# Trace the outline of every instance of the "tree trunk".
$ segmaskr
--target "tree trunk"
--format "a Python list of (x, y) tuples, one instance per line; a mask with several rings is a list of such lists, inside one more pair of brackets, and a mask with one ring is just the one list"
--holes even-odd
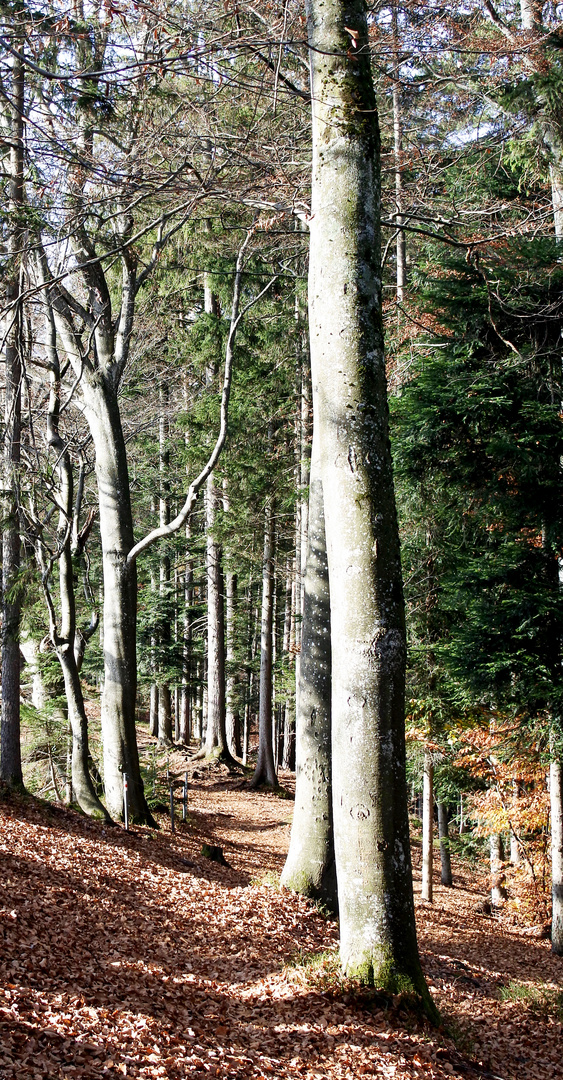
[(104, 682), (101, 713), (106, 799), (110, 814), (115, 818), (123, 818), (123, 772), (128, 775), (129, 812), (131, 821), (154, 824), (146, 801), (140, 772), (135, 723), (137, 667), (136, 654), (136, 622), (137, 588), (135, 563), (127, 564), (127, 556), (133, 545), (133, 533), (126, 453), (115, 387), (101, 371), (94, 377), (84, 378), (83, 389), (87, 417), (96, 452), (96, 476), (98, 489), (104, 590), (103, 633), (104, 657)]
[(215, 487), (214, 477), (212, 473), (207, 482), (206, 503), (207, 549), (207, 586), (208, 674), (208, 699), (207, 726), (205, 750), (207, 756), (224, 756), (227, 752), (226, 729), (225, 649), (225, 637), (222, 556), (221, 548), (214, 534), (216, 513), (219, 497)]
[(438, 830), (440, 847), (441, 867), (441, 884), (449, 888), (453, 886), (451, 863), (449, 839), (448, 814), (448, 808), (443, 802), (439, 801), (437, 805), (438, 813)]
[(226, 679), (226, 733), (229, 752), (236, 757), (240, 758), (242, 754), (240, 723), (240, 705), (236, 693), (234, 669), (235, 656), (234, 635), (234, 622), (237, 597), (237, 575), (231, 571), (226, 574), (226, 655), (228, 671)]
[(550, 768), (551, 843), (552, 877), (552, 928), (551, 932), (552, 950), (558, 955), (563, 955), (563, 771), (561, 760), (551, 761)]
[(506, 900), (506, 891), (504, 887), (504, 874), (503, 870), (504, 856), (504, 849), (501, 835), (497, 832), (490, 835), (490, 857), (491, 879), (491, 902), (493, 906), (497, 906)]
[(434, 823), (433, 810), (434, 806), (433, 789), (433, 759), (431, 750), (425, 749), (424, 758), (423, 789), (423, 820), (422, 843), (422, 887), (421, 892), (422, 898), (428, 902), (432, 902), (433, 896), (433, 845)]
[(71, 534), (67, 526), (73, 512), (72, 466), (67, 452), (64, 451), (59, 468), (60, 484), (60, 505), (65, 509), (61, 515), (60, 528), (66, 535), (59, 559), (59, 583), (61, 614), (60, 636), (55, 634), (54, 644), (63, 674), (68, 713), (72, 735), (71, 786), (79, 806), (90, 817), (112, 820), (95, 792), (89, 769), (88, 721), (86, 714), (75, 649), (76, 627), (76, 611), (74, 589), (74, 572), (71, 545)]
[(262, 784), (272, 788), (279, 787), (274, 763), (272, 729), (272, 644), (274, 584), (273, 561), (274, 535), (274, 519), (272, 503), (268, 500), (265, 511), (261, 627), (260, 686), (259, 693), (259, 743), (257, 763), (251, 783), (253, 789)]
[(4, 488), (2, 534), (2, 704), (0, 750), (0, 778), (10, 786), (23, 787), (20, 736), (20, 668), (19, 635), (21, 608), (21, 595), (17, 583), (20, 564), (20, 542), (18, 512), (18, 472), (20, 460), (21, 408), (21, 349), (22, 315), (20, 297), (20, 273), (22, 258), (23, 230), (18, 218), (24, 197), (23, 163), (24, 69), (21, 59), (14, 56), (11, 61), (11, 93), (2, 106), (6, 111), (7, 128), (10, 134), (7, 240), (8, 264), (6, 268), (5, 313), (3, 332), (5, 362), (4, 455)]
[[(162, 381), (159, 390), (160, 413), (159, 420), (159, 469), (160, 475), (159, 520), (160, 527), (170, 523), (169, 465), (170, 458), (168, 445), (169, 431), (168, 411), (169, 403), (169, 390), (167, 382)], [(159, 632), (162, 661), (166, 672), (168, 666), (171, 641), (171, 632), (169, 602), (171, 573), (170, 558), (165, 549), (160, 552), (159, 587), (161, 614)], [(170, 686), (166, 673), (158, 681), (158, 741), (169, 746), (172, 742), (172, 715)]]
[(158, 738), (158, 719), (159, 715), (158, 698), (158, 685), (155, 683), (151, 683), (150, 690), (149, 715), (149, 726), (150, 734)]
[(392, 10), (393, 42), (393, 110), (394, 154), (396, 220), (397, 228), (396, 251), (396, 295), (399, 306), (403, 302), (407, 279), (406, 246), (405, 232), (402, 226), (404, 222), (403, 215), (403, 185), (402, 112), (398, 38), (397, 17), (397, 5), (394, 1)]
[(295, 803), (289, 851), (281, 879), (282, 884), (295, 891), (321, 901), (334, 913), (338, 908), (332, 815), (331, 759), (331, 668), (330, 603), (324, 520), (322, 488), (317, 450), (318, 440), (314, 438), (309, 497), (309, 534), (305, 578), (300, 675), (300, 685), (297, 698), (299, 705), (296, 720), (296, 780)]
[(423, 998), (427, 1012), (436, 1016), (420, 967), (415, 929), (406, 792), (404, 720), (405, 631), (397, 520), (393, 489), (381, 317), (379, 136), (370, 62), (365, 5), (359, 0), (309, 0), (307, 7), (313, 102), (313, 176), (309, 294), (314, 425), (319, 433), (331, 601), (333, 807), (342, 961), (346, 974), (393, 992), (409, 987)]

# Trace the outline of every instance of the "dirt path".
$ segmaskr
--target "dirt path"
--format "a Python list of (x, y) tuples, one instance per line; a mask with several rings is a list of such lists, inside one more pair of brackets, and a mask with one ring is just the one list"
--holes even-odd
[[(355, 997), (325, 973), (335, 966), (336, 928), (310, 905), (271, 884), (282, 867), (289, 836), (292, 801), (249, 792), (221, 771), (190, 767), (189, 821), (173, 835), (163, 814), (161, 832), (102, 828), (65, 809), (0, 798), (0, 1080), (82, 1077), (301, 1077), (305, 1080), (337, 1080), (367, 1076), (406, 1078), (497, 1077), (507, 1080), (563, 1078), (563, 1030), (552, 1000), (563, 984), (563, 962), (552, 957), (548, 944), (475, 912), (486, 885), (474, 872), (457, 873), (458, 886), (452, 891), (436, 886), (436, 903), (417, 907), (424, 967), (445, 1020), (457, 1037), (432, 1030), (398, 1008), (383, 1009)], [(510, 983), (536, 988), (536, 1002), (502, 1001), (499, 992)], [(201, 856), (202, 841), (222, 846), (229, 868)], [(302, 959), (321, 951), (334, 954), (318, 972)], [(184, 759), (172, 757), (171, 773), (183, 774)]]

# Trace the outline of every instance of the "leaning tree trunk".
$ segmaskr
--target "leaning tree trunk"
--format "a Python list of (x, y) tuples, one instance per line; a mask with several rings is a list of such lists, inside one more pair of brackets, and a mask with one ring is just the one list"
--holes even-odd
[(6, 111), (6, 126), (9, 133), (7, 249), (8, 263), (6, 268), (5, 313), (3, 333), (5, 368), (4, 449), (4, 477), (2, 537), (2, 693), (0, 778), (9, 784), (18, 787), (23, 786), (20, 737), (20, 669), (19, 634), (21, 607), (21, 596), (17, 585), (20, 563), (20, 542), (18, 512), (18, 484), (17, 473), (20, 460), (21, 406), (21, 343), (22, 321), (20, 290), (23, 232), (20, 219), (24, 192), (23, 169), (24, 65), (21, 59), (15, 56), (11, 61), (12, 73), (10, 93), (3, 106)]
[(308, 547), (305, 573), (300, 675), (296, 721), (296, 778), (295, 805), (289, 851), (280, 882), (294, 891), (321, 901), (334, 913), (338, 908), (332, 815), (331, 759), (331, 669), (330, 602), (322, 491), (317, 450), (317, 441), (314, 437), (310, 476)]
[(359, 0), (309, 0), (307, 7), (313, 102), (313, 176), (309, 296), (314, 418), (319, 433), (331, 601), (333, 811), (343, 967), (347, 974), (394, 992), (409, 988), (422, 997), (428, 1012), (436, 1015), (422, 975), (416, 940), (405, 777), (404, 694), (406, 642), (398, 531), (392, 476), (381, 315), (379, 135), (370, 61), (365, 4)]

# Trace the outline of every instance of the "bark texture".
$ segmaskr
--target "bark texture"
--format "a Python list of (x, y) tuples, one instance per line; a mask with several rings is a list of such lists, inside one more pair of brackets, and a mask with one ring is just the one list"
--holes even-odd
[(136, 631), (137, 588), (135, 564), (127, 564), (127, 556), (133, 545), (133, 530), (126, 454), (115, 386), (111, 378), (99, 372), (95, 378), (84, 378), (83, 389), (87, 418), (95, 447), (104, 589), (103, 630), (104, 665), (104, 683), (101, 714), (106, 801), (111, 817), (121, 818), (123, 814), (123, 773), (128, 774), (129, 815), (131, 820), (154, 823), (146, 802), (140, 771), (135, 726), (136, 684), (137, 680)]
[(452, 887), (453, 883), (452, 875), (450, 849), (449, 837), (448, 814), (448, 808), (442, 801), (437, 802), (438, 816), (438, 828), (440, 848), (441, 866), (441, 884), (447, 887)]
[(274, 595), (274, 578), (273, 565), (274, 543), (274, 520), (272, 503), (268, 500), (265, 511), (261, 623), (261, 648), (259, 702), (259, 745), (257, 763), (250, 786), (255, 788), (262, 784), (275, 789), (278, 785), (273, 753), (272, 672), (272, 638)]
[(207, 729), (205, 751), (208, 756), (217, 755), (224, 756), (227, 752), (226, 727), (225, 641), (225, 629), (222, 560), (222, 550), (214, 533), (216, 513), (221, 501), (221, 497), (215, 486), (214, 474), (208, 478), (206, 496), (207, 566), (208, 701)]
[(6, 269), (5, 310), (3, 334), (5, 366), (4, 433), (4, 484), (2, 540), (2, 705), (0, 751), (0, 778), (10, 785), (23, 788), (20, 737), (20, 657), (18, 640), (20, 623), (21, 599), (17, 585), (20, 563), (20, 542), (18, 512), (18, 469), (20, 461), (21, 401), (21, 329), (20, 274), (22, 253), (23, 231), (17, 219), (23, 203), (23, 140), (24, 70), (22, 61), (14, 56), (11, 63), (12, 73), (10, 93), (3, 106), (5, 135), (9, 144), (7, 245), (8, 265)]
[(314, 420), (319, 435), (331, 598), (333, 811), (343, 967), (348, 974), (391, 991), (413, 991), (423, 998), (428, 1012), (436, 1015), (423, 979), (416, 942), (405, 779), (404, 709), (405, 629), (398, 532), (393, 488), (381, 319), (379, 136), (369, 54), (365, 5), (357, 0), (309, 0), (307, 12), (312, 78), (313, 120), (313, 177), (309, 297)]
[(433, 778), (434, 770), (432, 752), (426, 748), (424, 756), (423, 789), (423, 822), (422, 845), (422, 888), (421, 892), (422, 898), (428, 902), (432, 902), (433, 898), (433, 840), (434, 826), (433, 809), (434, 805), (433, 790)]
[(551, 839), (552, 877), (552, 927), (551, 936), (553, 952), (559, 955), (563, 955), (563, 769), (561, 760), (551, 762), (550, 768)]
[(331, 756), (331, 669), (330, 602), (324, 519), (322, 486), (317, 448), (318, 441), (314, 439), (309, 496), (309, 527), (304, 592), (301, 657), (296, 724), (296, 781), (295, 804), (289, 851), (281, 879), (282, 885), (320, 901), (335, 913), (338, 909), (332, 813)]

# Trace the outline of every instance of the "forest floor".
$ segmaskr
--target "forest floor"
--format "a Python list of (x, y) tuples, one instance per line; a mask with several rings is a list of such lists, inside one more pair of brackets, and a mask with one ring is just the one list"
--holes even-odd
[[(164, 812), (160, 816), (161, 830), (106, 828), (64, 807), (0, 793), (0, 1080), (57, 1078), (186, 1077), (339, 1079), (364, 1077), (541, 1080), (563, 1077), (563, 961), (552, 956), (549, 941), (478, 910), (487, 894), (487, 876), (476, 867), (454, 860), (455, 888), (442, 888), (436, 861), (434, 904), (417, 903), (419, 939), (425, 973), (444, 1021), (437, 1031), (396, 1001), (385, 1006), (342, 983), (336, 974), (337, 928), (312, 905), (276, 885), (288, 847), (292, 801), (275, 795), (249, 792), (247, 782), (216, 765), (209, 769), (174, 752), (169, 763), (173, 777), (190, 773), (188, 823), (177, 822), (175, 835)], [(228, 867), (201, 855), (202, 842), (222, 847)], [(420, 893), (420, 876), (415, 867), (415, 892)]]

